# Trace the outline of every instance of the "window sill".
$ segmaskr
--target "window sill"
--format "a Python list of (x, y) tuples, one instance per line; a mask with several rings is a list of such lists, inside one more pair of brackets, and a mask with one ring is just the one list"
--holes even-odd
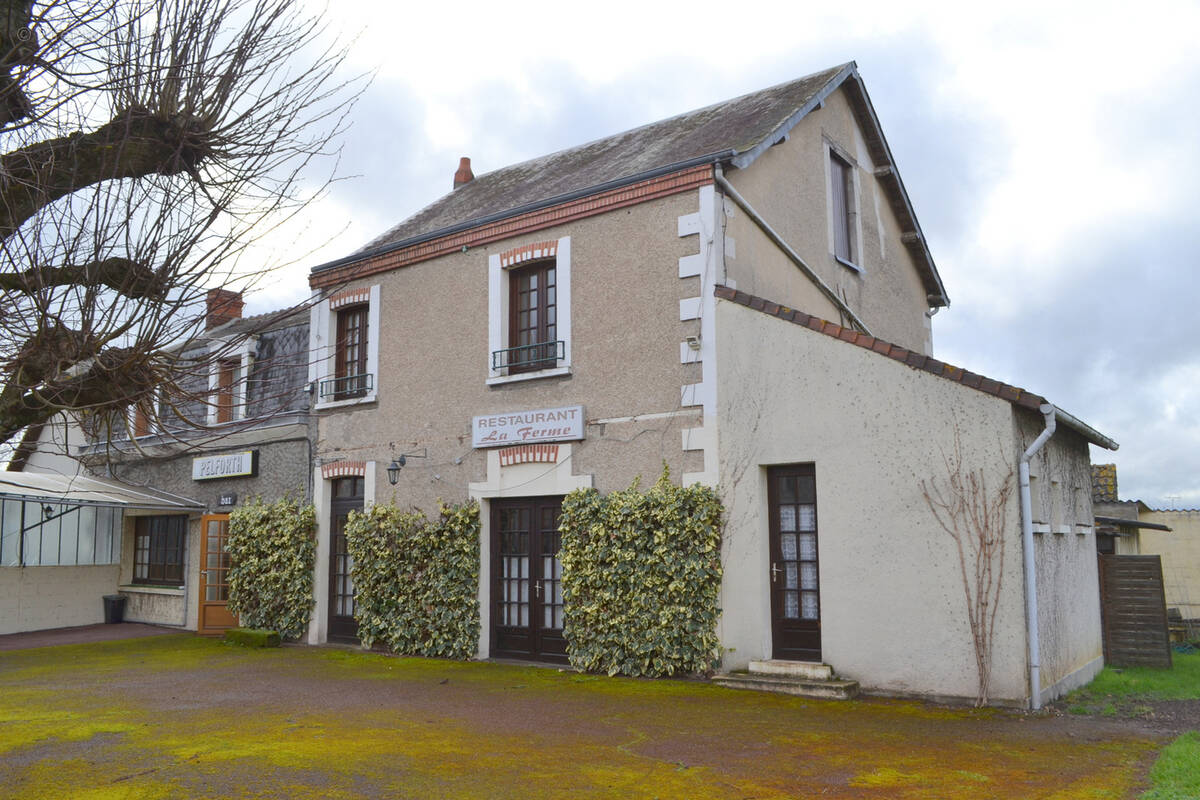
[(487, 378), (485, 383), (490, 386), (499, 385), (537, 379), (569, 375), (573, 372), (570, 366), (564, 366), (547, 369), (518, 373), (514, 375), (500, 375)]
[(143, 584), (124, 584), (117, 587), (119, 592), (151, 594), (174, 596), (182, 596), (185, 592), (183, 585), (178, 587)]
[(864, 273), (864, 269), (860, 266), (848, 260), (842, 258), (835, 255), (834, 257), (836, 261), (851, 270), (861, 275)]
[(373, 392), (362, 397), (339, 400), (319, 401), (313, 406), (313, 410), (316, 411), (373, 403), (377, 401), (377, 394)]

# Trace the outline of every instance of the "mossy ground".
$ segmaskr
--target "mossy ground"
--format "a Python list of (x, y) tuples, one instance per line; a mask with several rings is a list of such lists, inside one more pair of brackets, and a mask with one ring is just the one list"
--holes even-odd
[[(777, 798), (803, 796), (843, 798), (1127, 798), (1135, 795), (1161, 742), (1126, 726), (1095, 727), (1097, 721), (956, 710), (895, 701), (833, 702), (724, 690), (703, 683), (602, 678), (543, 668), (397, 658), (362, 652), (315, 648), (247, 649), (184, 635), (0, 653), (0, 785), (6, 798), (483, 798)], [(1093, 722), (1085, 736), (1071, 726)]]

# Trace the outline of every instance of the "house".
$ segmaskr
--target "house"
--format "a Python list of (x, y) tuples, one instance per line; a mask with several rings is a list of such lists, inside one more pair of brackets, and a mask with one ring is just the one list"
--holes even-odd
[[(354, 594), (341, 528), (348, 511), (382, 501), (432, 510), (437, 500), (477, 499), (482, 515), (479, 656), (564, 661), (556, 528), (561, 496), (584, 486), (606, 492), (658, 476), (665, 462), (676, 480), (715, 486), (725, 501), (720, 670), (738, 670), (770, 659), (824, 663), (869, 691), (963, 699), (977, 694), (976, 660), (957, 547), (926, 501), (923, 488), (945, 484), (953, 464), (1013, 493), (995, 522), (1006, 548), (988, 564), (997, 578), (990, 696), (997, 702), (1034, 706), (1092, 678), (1102, 664), (1088, 444), (1115, 449), (1116, 443), (1037, 395), (943, 363), (933, 357), (932, 316), (950, 302), (857, 67), (849, 64), (476, 177), (464, 157), (451, 192), (345, 258), (314, 267), (310, 330), (317, 430), (313, 482), (319, 522), (313, 643), (355, 640)], [(393, 486), (384, 468), (402, 463)]]
[(1154, 509), (1139, 500), (1119, 500), (1116, 464), (1095, 464), (1093, 468), (1093, 498), (1100, 552), (1122, 555), (1159, 555), (1161, 559), (1164, 596), (1168, 611), (1175, 609), (1191, 631), (1200, 631), (1200, 509)]
[[(309, 415), (307, 309), (244, 318), (242, 296), (220, 288), (209, 291), (204, 331), (179, 351), (179, 396), (160, 396), (155, 409), (134, 409), (127, 418), (79, 423), (62, 417), (27, 431), (6, 472), (0, 474), (0, 497), (5, 509), (0, 576), (0, 633), (102, 622), (102, 596), (118, 593), (126, 598), (124, 619), (216, 633), (236, 623), (226, 608), (228, 554), (223, 550), (231, 507), (258, 495), (272, 500), (286, 493), (307, 499), (314, 428)], [(57, 509), (34, 527), (19, 522), (43, 507)]]

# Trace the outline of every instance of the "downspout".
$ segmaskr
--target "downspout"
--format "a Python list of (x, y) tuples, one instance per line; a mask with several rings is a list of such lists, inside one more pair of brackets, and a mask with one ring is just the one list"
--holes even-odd
[(872, 335), (865, 324), (849, 307), (833, 289), (829, 287), (778, 233), (750, 205), (724, 176), (722, 165), (717, 162), (714, 166), (714, 180), (727, 196), (735, 202), (772, 242), (782, 251), (853, 324), (862, 333)]
[(1031, 711), (1041, 709), (1040, 692), (1040, 640), (1038, 628), (1038, 608), (1030, 484), (1029, 461), (1052, 436), (1056, 428), (1056, 408), (1049, 403), (1041, 405), (1039, 409), (1045, 420), (1045, 428), (1022, 455), (1019, 462), (1019, 496), (1021, 515), (1025, 580), (1025, 597), (1029, 659), (1029, 677), (1031, 689)]

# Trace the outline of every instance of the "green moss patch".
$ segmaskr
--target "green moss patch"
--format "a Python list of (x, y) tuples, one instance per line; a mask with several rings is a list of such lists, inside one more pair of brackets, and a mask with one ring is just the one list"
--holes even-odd
[(232, 628), (224, 632), (224, 641), (241, 646), (262, 648), (279, 647), (281, 643), (281, 638), (278, 632), (270, 630), (243, 628)]
[(362, 798), (729, 798), (841, 797), (846, 798), (1126, 798), (1138, 787), (1158, 742), (1135, 735), (1070, 736), (1064, 726), (1100, 721), (960, 711), (897, 701), (844, 703), (726, 690), (701, 682), (604, 677), (551, 669), (392, 656), (330, 648), (234, 648), (200, 637), (166, 636), (150, 639), (12, 652), (0, 659), (0, 785), (6, 798)]

